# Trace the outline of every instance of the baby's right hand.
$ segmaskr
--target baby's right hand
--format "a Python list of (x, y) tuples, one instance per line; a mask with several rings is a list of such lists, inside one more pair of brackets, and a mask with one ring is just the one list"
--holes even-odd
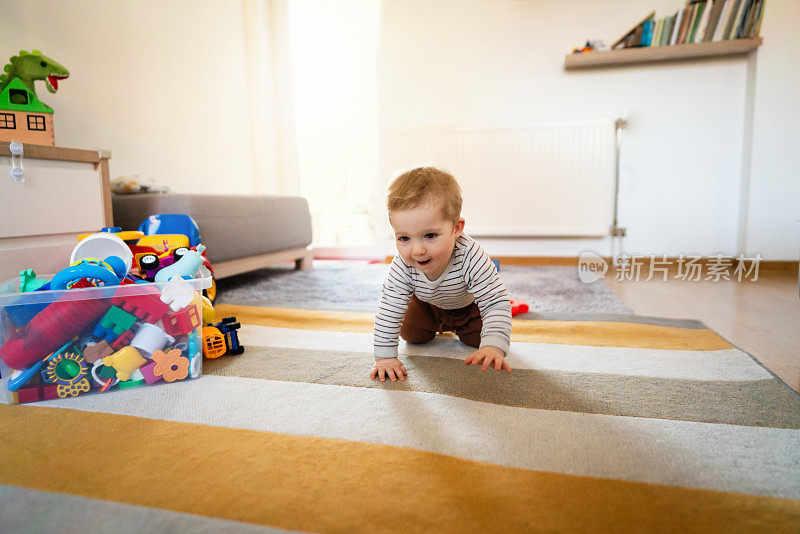
[(407, 373), (406, 369), (401, 361), (397, 358), (380, 358), (376, 357), (374, 366), (370, 374), (371, 379), (379, 378), (379, 381), (384, 382), (387, 375), (388, 375), (391, 381), (396, 381), (398, 377), (401, 380), (405, 380)]

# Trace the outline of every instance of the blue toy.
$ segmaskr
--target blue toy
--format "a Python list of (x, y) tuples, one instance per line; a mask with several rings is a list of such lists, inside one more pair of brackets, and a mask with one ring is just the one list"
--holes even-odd
[(198, 272), (204, 261), (202, 253), (205, 249), (205, 245), (198, 245), (195, 251), (190, 250), (184, 253), (177, 262), (170, 265), (159, 270), (155, 275), (154, 282), (164, 282), (168, 281), (174, 276), (178, 276), (189, 279), (196, 277)]
[[(6, 312), (11, 322), (16, 326), (20, 327), (27, 323), (47, 306), (47, 302), (43, 304), (13, 305), (6, 307)], [(37, 280), (35, 272), (31, 269), (27, 269), (20, 272), (20, 292), (43, 291), (50, 290), (50, 283), (38, 278)]]
[(17, 376), (13, 377), (8, 381), (7, 386), (8, 391), (16, 391), (30, 380), (45, 363), (49, 363), (49, 361), (57, 355), (67, 350), (67, 348), (73, 343), (69, 341), (60, 348), (42, 360), (35, 363), (29, 367), (21, 371)]
[[(54, 290), (62, 290), (70, 288), (77, 281), (83, 279), (89, 279), (101, 281), (105, 285), (119, 285), (120, 279), (113, 267), (106, 262), (92, 259), (84, 259), (78, 261), (57, 273), (50, 282), (50, 288)], [(109, 258), (115, 258), (120, 261), (111, 263), (116, 263), (118, 268), (122, 260), (113, 256)], [(124, 271), (124, 262), (121, 267)]]
[(138, 230), (142, 232), (146, 235), (171, 234), (179, 234), (187, 236), (190, 241), (190, 246), (198, 246), (201, 242), (199, 228), (195, 221), (190, 216), (183, 214), (159, 214), (150, 216), (138, 226)]
[(225, 338), (227, 351), (224, 353), (230, 355), (238, 355), (244, 353), (244, 348), (240, 344), (237, 332), (241, 325), (234, 316), (224, 318), (219, 322), (210, 326), (217, 328), (222, 333)]
[[(121, 280), (125, 275), (126, 268), (123, 260), (115, 256), (109, 256), (103, 261), (91, 259), (81, 260), (57, 273), (51, 281), (47, 282), (36, 278), (35, 273), (30, 269), (20, 271), (20, 292), (59, 290), (69, 289), (76, 281), (86, 278), (100, 281), (105, 285), (119, 285)], [(47, 302), (42, 304), (16, 305), (6, 306), (6, 311), (10, 320), (18, 327), (25, 325), (35, 316), (47, 307)]]

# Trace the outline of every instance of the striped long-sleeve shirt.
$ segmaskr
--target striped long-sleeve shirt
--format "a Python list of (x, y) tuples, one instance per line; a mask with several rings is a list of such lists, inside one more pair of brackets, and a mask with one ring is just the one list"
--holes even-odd
[(510, 342), (511, 314), (509, 295), (498, 276), (496, 268), (485, 251), (469, 236), (463, 234), (458, 237), (449, 263), (443, 274), (435, 281), (428, 280), (424, 273), (409, 265), (398, 254), (394, 257), (387, 277), (384, 283), (374, 327), (374, 353), (376, 357), (396, 357), (400, 328), (412, 294), (421, 300), (443, 309), (458, 309), (477, 302), (483, 322), (480, 347), (491, 346), (498, 348), (507, 354)]

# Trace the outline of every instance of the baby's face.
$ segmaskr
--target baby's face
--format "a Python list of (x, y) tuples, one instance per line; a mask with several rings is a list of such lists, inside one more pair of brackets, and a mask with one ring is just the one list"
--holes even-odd
[(399, 254), (405, 262), (424, 273), (429, 280), (435, 280), (441, 276), (448, 264), (454, 248), (456, 239), (462, 234), (464, 226), (464, 218), (455, 223), (443, 217), (439, 206), (435, 203), (429, 203), (409, 209), (393, 211), (390, 215), (390, 220), (395, 236), (395, 243)]

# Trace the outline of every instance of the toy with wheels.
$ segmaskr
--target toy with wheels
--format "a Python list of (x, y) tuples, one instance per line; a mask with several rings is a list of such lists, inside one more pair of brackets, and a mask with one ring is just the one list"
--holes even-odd
[(147, 236), (169, 234), (178, 234), (186, 236), (189, 241), (188, 246), (196, 246), (201, 243), (199, 228), (195, 221), (190, 216), (183, 214), (159, 214), (150, 216), (141, 223), (138, 230)]
[(123, 231), (118, 227), (105, 227), (98, 233), (81, 235), (79, 243), (73, 251), (73, 259), (80, 259), (88, 256), (104, 258), (108, 255), (118, 256), (124, 260), (128, 269), (136, 269), (141, 277), (148, 281), (154, 281), (157, 272), (178, 262), (187, 252), (196, 251), (202, 255), (201, 276), (211, 276), (211, 287), (203, 290), (203, 294), (213, 302), (216, 297), (216, 284), (213, 274), (213, 267), (202, 249), (197, 248), (201, 241), (198, 226), (190, 216), (182, 214), (162, 214), (149, 216), (136, 231)]
[(196, 223), (189, 215), (181, 214), (157, 214), (150, 216), (141, 223), (138, 230), (145, 235), (139, 240), (133, 248), (137, 264), (144, 278), (148, 280), (154, 280), (158, 271), (179, 261), (188, 252), (194, 250), (201, 254), (203, 258), (202, 266), (211, 278), (211, 286), (202, 293), (213, 302), (216, 298), (216, 284), (213, 274), (213, 267), (206, 257), (204, 250), (197, 248), (201, 241), (199, 229)]
[(203, 343), (203, 355), (207, 358), (217, 358), (226, 354), (233, 355), (238, 355), (244, 353), (244, 348), (240, 345), (238, 337), (238, 329), (241, 328), (241, 323), (237, 322), (236, 317), (224, 317), (221, 321), (215, 324), (209, 324), (202, 329)]

